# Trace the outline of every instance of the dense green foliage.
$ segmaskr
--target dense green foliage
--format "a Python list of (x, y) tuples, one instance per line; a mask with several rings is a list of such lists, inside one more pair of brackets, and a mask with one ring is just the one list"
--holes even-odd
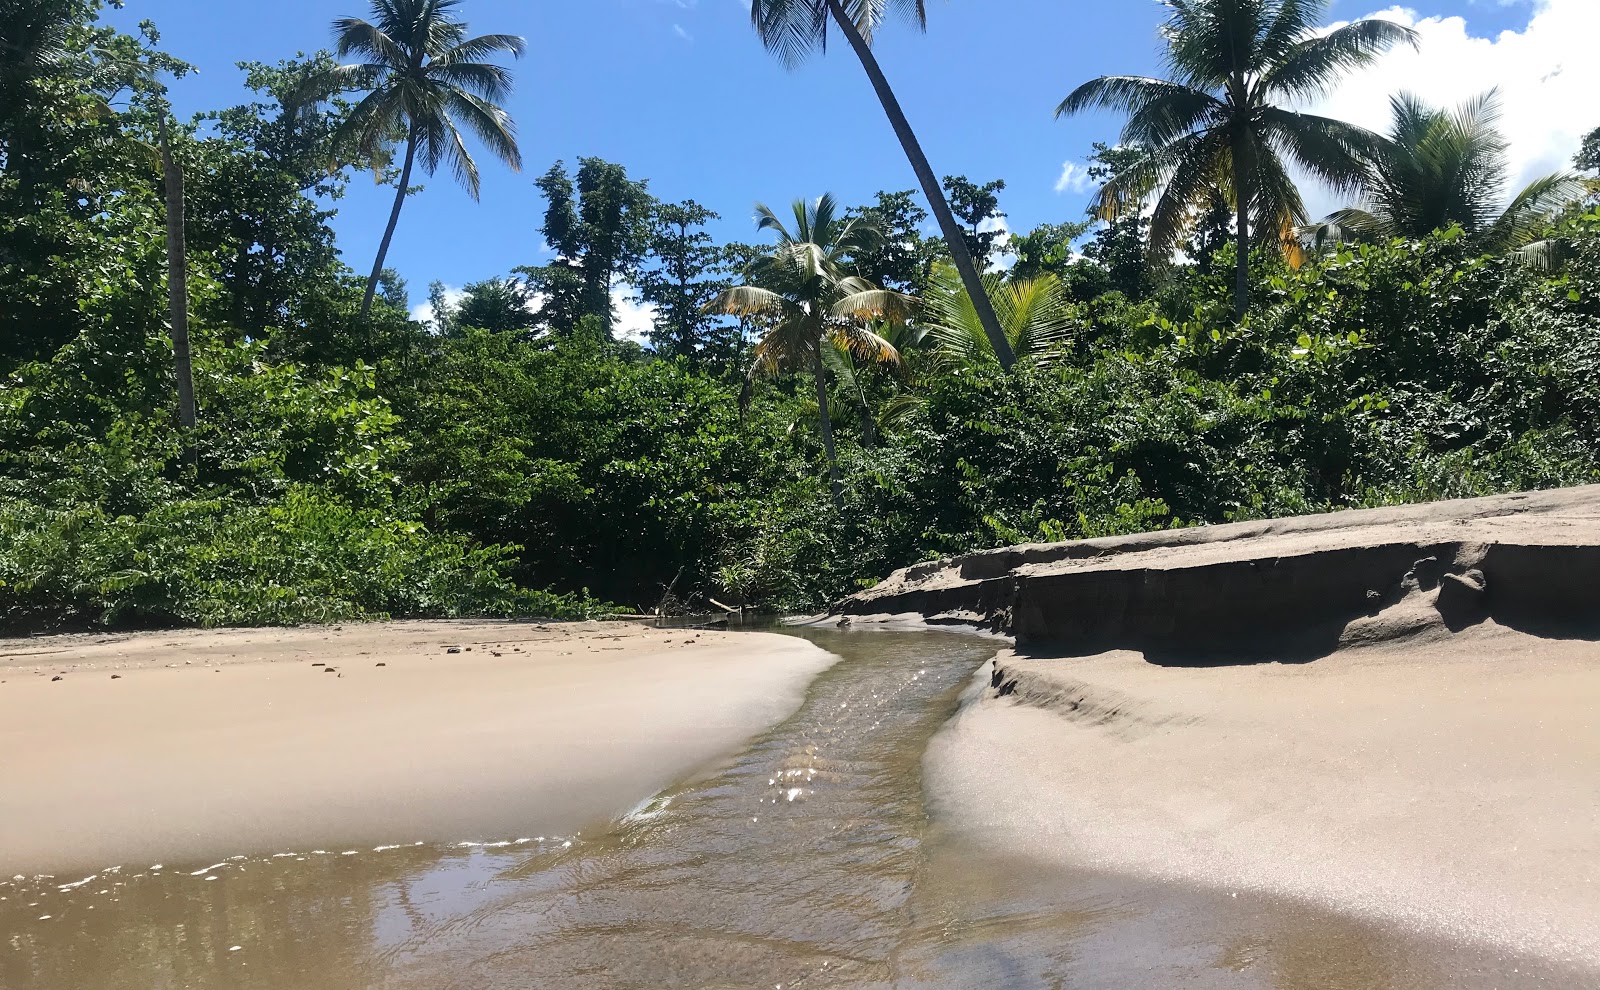
[[(1250, 309), (1237, 320), (1228, 192), (1211, 188), (1186, 230), (1182, 263), (1149, 264), (1151, 224), (1138, 215), (1047, 224), (1012, 239), (989, 238), (1005, 186), (946, 180), (973, 253), (1012, 262), (986, 278), (1019, 363), (1004, 371), (915, 193), (891, 191), (849, 210), (809, 203), (748, 245), (716, 243), (705, 206), (660, 203), (619, 165), (586, 157), (539, 180), (555, 261), (485, 275), (453, 306), (439, 288), (429, 323), (409, 318), (406, 285), (386, 272), (368, 318), (361, 316), (366, 281), (341, 264), (327, 212), (357, 169), (396, 179), (382, 148), (336, 157), (337, 136), (360, 94), (306, 94), (332, 56), (241, 67), (258, 98), (174, 129), (174, 154), (187, 173), (190, 304), (199, 428), (178, 428), (165, 292), (164, 191), (153, 139), (163, 104), (158, 76), (183, 69), (154, 45), (96, 27), (91, 0), (58, 0), (60, 30), (33, 33), (50, 51), (0, 76), (5, 92), (27, 94), (0, 114), (0, 627), (25, 630), (96, 626), (329, 621), (368, 616), (589, 615), (614, 606), (702, 608), (709, 600), (810, 609), (916, 560), (1011, 543), (1600, 481), (1600, 210), (1574, 204), (1536, 231), (1559, 247), (1559, 271), (1521, 265), (1459, 228), (1337, 247), (1294, 268), (1273, 243), (1249, 253)], [(619, 279), (655, 308), (650, 348), (614, 336), (612, 306)], [(1098, 147), (1095, 178), (1107, 182), (1140, 167), (1144, 151)], [(885, 323), (909, 295), (927, 307)]]

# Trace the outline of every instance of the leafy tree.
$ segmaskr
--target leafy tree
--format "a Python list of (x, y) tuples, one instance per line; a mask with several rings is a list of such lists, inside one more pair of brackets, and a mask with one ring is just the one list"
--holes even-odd
[[(986, 284), (1018, 361), (1046, 363), (1060, 355), (1060, 348), (1070, 341), (1080, 322), (1059, 278), (1049, 273), (1026, 279), (1006, 279), (997, 274), (986, 275)], [(952, 368), (970, 368), (996, 361), (959, 277), (950, 267), (940, 266), (935, 272), (919, 323), (933, 341), (941, 358)]]
[(1575, 158), (1574, 163), (1579, 170), (1588, 171), (1600, 171), (1600, 128), (1596, 128), (1584, 138), (1579, 152)]
[[(1142, 208), (1108, 211), (1098, 207), (1090, 212), (1101, 223), (1083, 254), (1102, 266), (1107, 274), (1108, 288), (1121, 292), (1131, 300), (1143, 299), (1148, 293), (1152, 282), (1151, 221)], [(1135, 147), (1112, 147), (1096, 141), (1089, 159), (1087, 176), (1107, 188), (1120, 183), (1133, 183), (1150, 164), (1151, 156), (1147, 150)]]
[(633, 280), (641, 299), (655, 308), (651, 342), (659, 354), (681, 356), (697, 364), (704, 349), (718, 349), (712, 337), (716, 322), (706, 306), (732, 283), (725, 277), (724, 255), (704, 227), (719, 216), (692, 200), (677, 204), (662, 204), (656, 208), (648, 253), (654, 265), (640, 270)]
[(519, 269), (546, 300), (540, 319), (554, 334), (572, 334), (586, 316), (598, 319), (604, 339), (610, 340), (614, 316), (611, 291), (618, 283), (634, 279), (649, 245), (655, 201), (648, 191), (646, 182), (629, 180), (625, 168), (598, 158), (580, 158), (575, 183), (559, 160), (536, 183), (548, 202), (541, 233), (557, 259), (545, 266)]
[(1140, 208), (1151, 190), (1161, 190), (1149, 227), (1152, 257), (1169, 259), (1193, 213), (1209, 204), (1211, 188), (1223, 184), (1236, 212), (1235, 316), (1242, 320), (1250, 300), (1250, 239), (1287, 238), (1305, 222), (1304, 205), (1285, 165), (1289, 160), (1336, 189), (1350, 189), (1360, 182), (1362, 157), (1377, 145), (1375, 137), (1361, 128), (1331, 119), (1285, 109), (1281, 104), (1324, 93), (1346, 71), (1366, 65), (1395, 43), (1416, 43), (1416, 33), (1405, 27), (1378, 19), (1355, 21), (1326, 34), (1317, 34), (1328, 0), (1188, 0), (1174, 5), (1164, 32), (1171, 80), (1134, 76), (1104, 76), (1080, 86), (1057, 107), (1057, 117), (1099, 108), (1127, 113), (1122, 143), (1151, 149), (1148, 164), (1110, 182), (1100, 194), (1101, 215), (1112, 218)]
[(1033, 279), (1047, 273), (1059, 274), (1077, 259), (1074, 244), (1092, 228), (1092, 222), (1043, 224), (1024, 234), (1013, 234), (1008, 247), (1015, 255), (1016, 259), (1009, 273), (1011, 278), (1019, 280)]
[(766, 47), (790, 67), (798, 64), (814, 51), (826, 49), (830, 20), (845, 38), (865, 70), (918, 179), (968, 291), (977, 302), (980, 318), (1003, 368), (1009, 368), (1013, 362), (1004, 334), (983, 290), (980, 269), (968, 251), (959, 226), (920, 145), (871, 49), (876, 32), (892, 7), (908, 15), (920, 29), (926, 30), (925, 0), (751, 0), (751, 21)]
[(386, 268), (380, 274), (379, 296), (388, 306), (402, 313), (408, 313), (410, 309), (410, 299), (407, 280), (400, 276), (398, 272), (391, 268)]
[[(330, 53), (322, 53), (272, 64), (240, 63), (248, 88), (260, 96), (256, 101), (198, 117), (194, 143), (178, 149), (189, 170), (190, 250), (214, 257), (223, 294), (204, 303), (203, 315), (247, 335), (261, 337), (267, 329), (305, 321), (300, 303), (316, 285), (328, 292), (345, 274), (329, 223), (335, 211), (323, 204), (339, 201), (347, 186), (350, 168), (328, 166), (335, 156), (334, 136), (350, 111), (349, 101), (317, 91), (317, 84), (336, 66)], [(378, 157), (358, 163), (381, 173), (387, 163), (381, 148)], [(212, 134), (202, 136), (202, 126), (211, 126)]]
[(792, 233), (774, 212), (762, 203), (757, 206), (758, 229), (776, 233), (779, 242), (772, 253), (757, 259), (744, 271), (747, 284), (727, 289), (712, 304), (713, 309), (731, 315), (763, 319), (767, 324), (766, 333), (756, 347), (753, 375), (808, 368), (814, 376), (822, 437), (835, 502), (842, 498), (831, 422), (824, 349), (832, 341), (867, 359), (882, 362), (898, 362), (898, 352), (881, 337), (863, 325), (868, 318), (904, 319), (910, 313), (911, 299), (892, 290), (882, 289), (848, 272), (848, 258), (883, 236), (858, 218), (841, 218), (835, 198), (826, 194), (815, 202), (797, 201), (792, 206), (795, 227)]
[(936, 259), (943, 254), (943, 244), (936, 238), (928, 238), (921, 232), (929, 214), (916, 203), (914, 191), (879, 192), (873, 205), (849, 209), (846, 216), (859, 218), (882, 234), (881, 242), (857, 252), (850, 260), (856, 274), (874, 284), (912, 294), (919, 294), (930, 276)]
[(456, 303), (450, 299), (448, 287), (441, 281), (435, 280), (429, 284), (428, 307), (431, 314), (430, 327), (435, 334), (446, 336), (452, 333), (456, 324)]
[(1218, 255), (1232, 240), (1233, 210), (1225, 194), (1219, 189), (1213, 189), (1206, 205), (1196, 213), (1184, 251), (1202, 275), (1209, 275), (1212, 271)]
[(1412, 94), (1399, 94), (1391, 99), (1393, 122), (1389, 138), (1371, 158), (1361, 184), (1369, 209), (1351, 208), (1334, 213), (1315, 231), (1319, 242), (1331, 239), (1373, 240), (1398, 237), (1419, 240), (1436, 231), (1459, 225), (1477, 249), (1493, 253), (1522, 250), (1531, 258), (1548, 260), (1548, 251), (1530, 244), (1555, 211), (1580, 197), (1584, 185), (1574, 174), (1563, 172), (1536, 178), (1504, 205), (1502, 199), (1509, 177), (1508, 146), (1498, 127), (1502, 107), (1497, 92), (1492, 90), (1450, 111), (1428, 106)]
[(463, 328), (476, 328), (499, 333), (525, 331), (533, 328), (537, 321), (533, 295), (523, 280), (513, 277), (488, 279), (465, 286), (463, 298), (450, 314), (450, 332), (458, 332)]
[(512, 90), (509, 70), (484, 60), (503, 53), (519, 59), (526, 47), (522, 38), (501, 33), (468, 38), (466, 24), (454, 16), (460, 0), (371, 0), (375, 24), (353, 17), (338, 18), (333, 24), (339, 57), (356, 54), (366, 61), (331, 68), (324, 82), (330, 89), (368, 91), (339, 128), (338, 143), (368, 158), (402, 135), (406, 149), (391, 212), (367, 286), (360, 313), (364, 320), (369, 312), (418, 157), (427, 175), (446, 163), (474, 200), (480, 192), (479, 168), (466, 147), (460, 128), (464, 125), (495, 155), (516, 171), (522, 166), (513, 121), (499, 105)]
[(1001, 179), (979, 186), (963, 176), (945, 176), (944, 187), (953, 213), (963, 227), (962, 234), (968, 251), (981, 271), (986, 273), (991, 266), (996, 245), (1006, 234), (1000, 225), (1007, 215), (1000, 210), (997, 193), (1005, 189), (1005, 182)]

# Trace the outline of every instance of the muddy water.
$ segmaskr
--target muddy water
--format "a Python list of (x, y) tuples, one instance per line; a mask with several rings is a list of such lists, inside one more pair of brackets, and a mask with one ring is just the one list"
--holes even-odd
[(941, 837), (923, 812), (920, 754), (993, 644), (937, 634), (810, 634), (845, 659), (817, 680), (800, 710), (727, 763), (663, 793), (619, 823), (602, 823), (576, 836), (523, 835), (485, 844), (308, 850), (195, 864), (129, 864), (88, 877), (33, 878), (0, 882), (0, 987), (4, 990), (211, 990), (749, 987), (1269, 987), (1278, 990), (1576, 985), (1569, 974), (1467, 948), (1436, 945), (1362, 924), (1262, 900), (1144, 885), (1119, 878), (1049, 872)]

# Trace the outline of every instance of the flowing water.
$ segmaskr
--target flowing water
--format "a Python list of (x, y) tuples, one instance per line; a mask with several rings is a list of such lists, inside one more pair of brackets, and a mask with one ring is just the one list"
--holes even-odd
[(923, 811), (921, 752), (995, 645), (951, 634), (806, 633), (844, 659), (814, 682), (801, 709), (733, 759), (658, 795), (631, 815), (572, 836), (526, 835), (496, 843), (309, 850), (194, 864), (130, 864), (86, 877), (32, 878), (0, 882), (0, 990), (295, 990), (499, 988), (1149, 987), (1270, 987), (1284, 990), (1565, 985), (1560, 976), (1470, 949), (1436, 945), (1293, 906), (1091, 875), (1054, 873), (940, 836)]

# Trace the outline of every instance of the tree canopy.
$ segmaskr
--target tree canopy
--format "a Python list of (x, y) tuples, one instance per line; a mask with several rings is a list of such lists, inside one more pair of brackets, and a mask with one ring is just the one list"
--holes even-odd
[[(364, 60), (346, 69), (332, 50), (238, 67), (246, 100), (175, 121), (167, 97), (189, 70), (150, 24), (131, 36), (102, 25), (96, 0), (0, 2), (0, 627), (10, 631), (334, 621), (382, 616), (579, 616), (727, 602), (771, 610), (813, 610), (906, 564), (996, 546), (1600, 481), (1600, 215), (1590, 186), (1564, 178), (1516, 195), (1490, 100), (1447, 111), (1402, 98), (1387, 137), (1285, 109), (1407, 34), (1370, 21), (1319, 34), (1322, 5), (1304, 0), (1193, 0), (1173, 6), (1168, 80), (1099, 79), (1067, 102), (1128, 112), (1123, 141), (1084, 149), (1100, 193), (1091, 209), (1010, 232), (1006, 182), (948, 177), (913, 190), (885, 175), (884, 190), (853, 203), (826, 196), (760, 214), (749, 243), (719, 239), (717, 189), (666, 202), (623, 163), (581, 155), (548, 170), (522, 193), (544, 217), (500, 268), (448, 286), (437, 269), (353, 271), (342, 256), (331, 213), (369, 172), (404, 201), (406, 161), (431, 154), (410, 110), (455, 114), (445, 89), (506, 77), (487, 57), (517, 47), (503, 35), (475, 44), (446, 0), (380, 2), (372, 23), (341, 21)], [(869, 42), (888, 13), (922, 21), (922, 4), (756, 1), (779, 51), (813, 52), (821, 37)], [(1282, 226), (1298, 218), (1289, 166), (1310, 162), (1312, 178), (1337, 179), (1374, 230), (1296, 256)], [(435, 71), (425, 84), (392, 59), (391, 41)], [(1526, 265), (1506, 249), (1543, 244), (1549, 267)], [(178, 411), (185, 376), (198, 413), (191, 426)], [(984, 264), (974, 291), (959, 256)], [(176, 360), (186, 322), (191, 374)], [(619, 302), (641, 318), (622, 333)], [(407, 10), (435, 26), (418, 36)]]

